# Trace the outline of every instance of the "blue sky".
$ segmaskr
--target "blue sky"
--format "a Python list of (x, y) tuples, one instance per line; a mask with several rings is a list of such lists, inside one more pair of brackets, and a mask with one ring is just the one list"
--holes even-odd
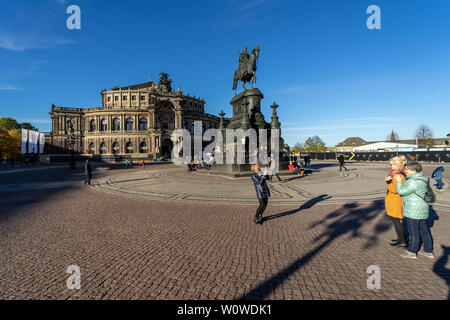
[[(206, 99), (206, 112), (216, 114), (222, 110), (231, 115), (232, 80), (239, 53), (245, 45), (251, 50), (255, 45), (261, 46), (256, 85), (263, 93), (262, 109), (269, 122), (271, 114), (270, 105), (276, 100), (285, 140), (292, 145), (317, 133), (330, 147), (350, 136), (359, 136), (368, 141), (384, 139), (393, 128), (403, 140), (413, 138), (416, 127), (424, 122), (433, 129), (435, 137), (443, 137), (450, 132), (450, 1), (446, 0), (370, 0), (307, 0), (218, 0), (166, 1), (48, 0), (32, 1), (3, 1), (0, 13), (0, 117), (8, 116), (31, 122), (42, 131), (50, 131), (49, 111), (52, 104), (70, 107), (95, 107), (101, 105), (100, 90), (112, 88), (116, 84), (127, 85), (149, 81), (150, 76), (157, 80), (160, 71), (168, 72), (176, 89), (179, 84), (183, 91)], [(66, 26), (66, 9), (71, 3), (81, 7), (81, 30), (68, 30)], [(367, 6), (375, 4), (381, 7), (381, 30), (369, 30), (366, 26)]]

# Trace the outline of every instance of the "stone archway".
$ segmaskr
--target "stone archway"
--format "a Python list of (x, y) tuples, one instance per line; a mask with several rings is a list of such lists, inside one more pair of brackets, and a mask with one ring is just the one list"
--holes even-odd
[(156, 117), (157, 127), (162, 130), (165, 131), (171, 131), (175, 129), (175, 108), (171, 101), (166, 100), (160, 102), (156, 109)]
[(173, 150), (173, 143), (170, 138), (166, 138), (162, 140), (161, 147), (161, 156), (171, 158), (172, 148)]

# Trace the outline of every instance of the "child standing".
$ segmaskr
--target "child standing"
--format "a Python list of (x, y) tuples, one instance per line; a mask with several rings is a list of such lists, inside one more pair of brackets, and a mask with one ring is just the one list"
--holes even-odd
[(444, 191), (442, 190), (443, 184), (442, 179), (443, 173), (445, 170), (445, 166), (440, 166), (433, 171), (431, 178), (433, 178), (436, 180), (437, 186), (437, 191)]
[(423, 240), (423, 250), (418, 253), (430, 258), (434, 258), (433, 251), (433, 246), (431, 234), (426, 222), (429, 215), (429, 204), (425, 202), (424, 197), (427, 191), (428, 180), (423, 174), (421, 165), (415, 162), (408, 162), (405, 167), (406, 183), (402, 183), (402, 179), (399, 174), (394, 177), (398, 194), (402, 197), (403, 215), (405, 218), (410, 237), (409, 245), (407, 251), (400, 255), (405, 258), (417, 259), (417, 254), (420, 247), (420, 240)]

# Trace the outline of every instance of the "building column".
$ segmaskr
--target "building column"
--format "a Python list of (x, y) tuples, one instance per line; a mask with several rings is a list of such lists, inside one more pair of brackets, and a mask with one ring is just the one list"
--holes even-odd
[(181, 129), (182, 127), (182, 112), (178, 110), (176, 110), (175, 113), (175, 125), (174, 123), (175, 129)]

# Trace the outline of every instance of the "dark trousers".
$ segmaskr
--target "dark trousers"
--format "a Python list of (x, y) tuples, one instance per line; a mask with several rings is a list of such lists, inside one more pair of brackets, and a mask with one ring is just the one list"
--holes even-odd
[(272, 178), (274, 174), (278, 179), (280, 182), (281, 180), (281, 179), (279, 175), (277, 174), (279, 173), (275, 173), (271, 175), (270, 176), (270, 182), (272, 182)]
[(256, 217), (262, 217), (262, 215), (266, 208), (268, 202), (268, 198), (261, 198), (263, 199), (259, 199), (259, 203), (260, 203), (258, 208), (256, 212)]
[(347, 171), (349, 170), (343, 165), (345, 164), (341, 163), (340, 162), (340, 167), (339, 171), (342, 171), (342, 167), (343, 168)]
[(442, 190), (443, 186), (443, 184), (442, 179), (436, 179), (437, 184), (437, 188), (438, 190)]
[(397, 239), (398, 239), (400, 243), (407, 243), (403, 227), (402, 223), (400, 218), (397, 218), (389, 216), (393, 224), (397, 235)]
[(423, 242), (423, 251), (427, 253), (433, 253), (433, 243), (430, 231), (428, 227), (426, 219), (417, 219), (405, 218), (406, 220), (408, 230), (410, 238), (408, 249), (409, 252), (416, 253), (419, 251), (420, 245), (420, 240), (424, 241)]
[(89, 185), (90, 185), (90, 181), (92, 178), (92, 176), (90, 175), (86, 175), (86, 178), (84, 182), (88, 184)]

